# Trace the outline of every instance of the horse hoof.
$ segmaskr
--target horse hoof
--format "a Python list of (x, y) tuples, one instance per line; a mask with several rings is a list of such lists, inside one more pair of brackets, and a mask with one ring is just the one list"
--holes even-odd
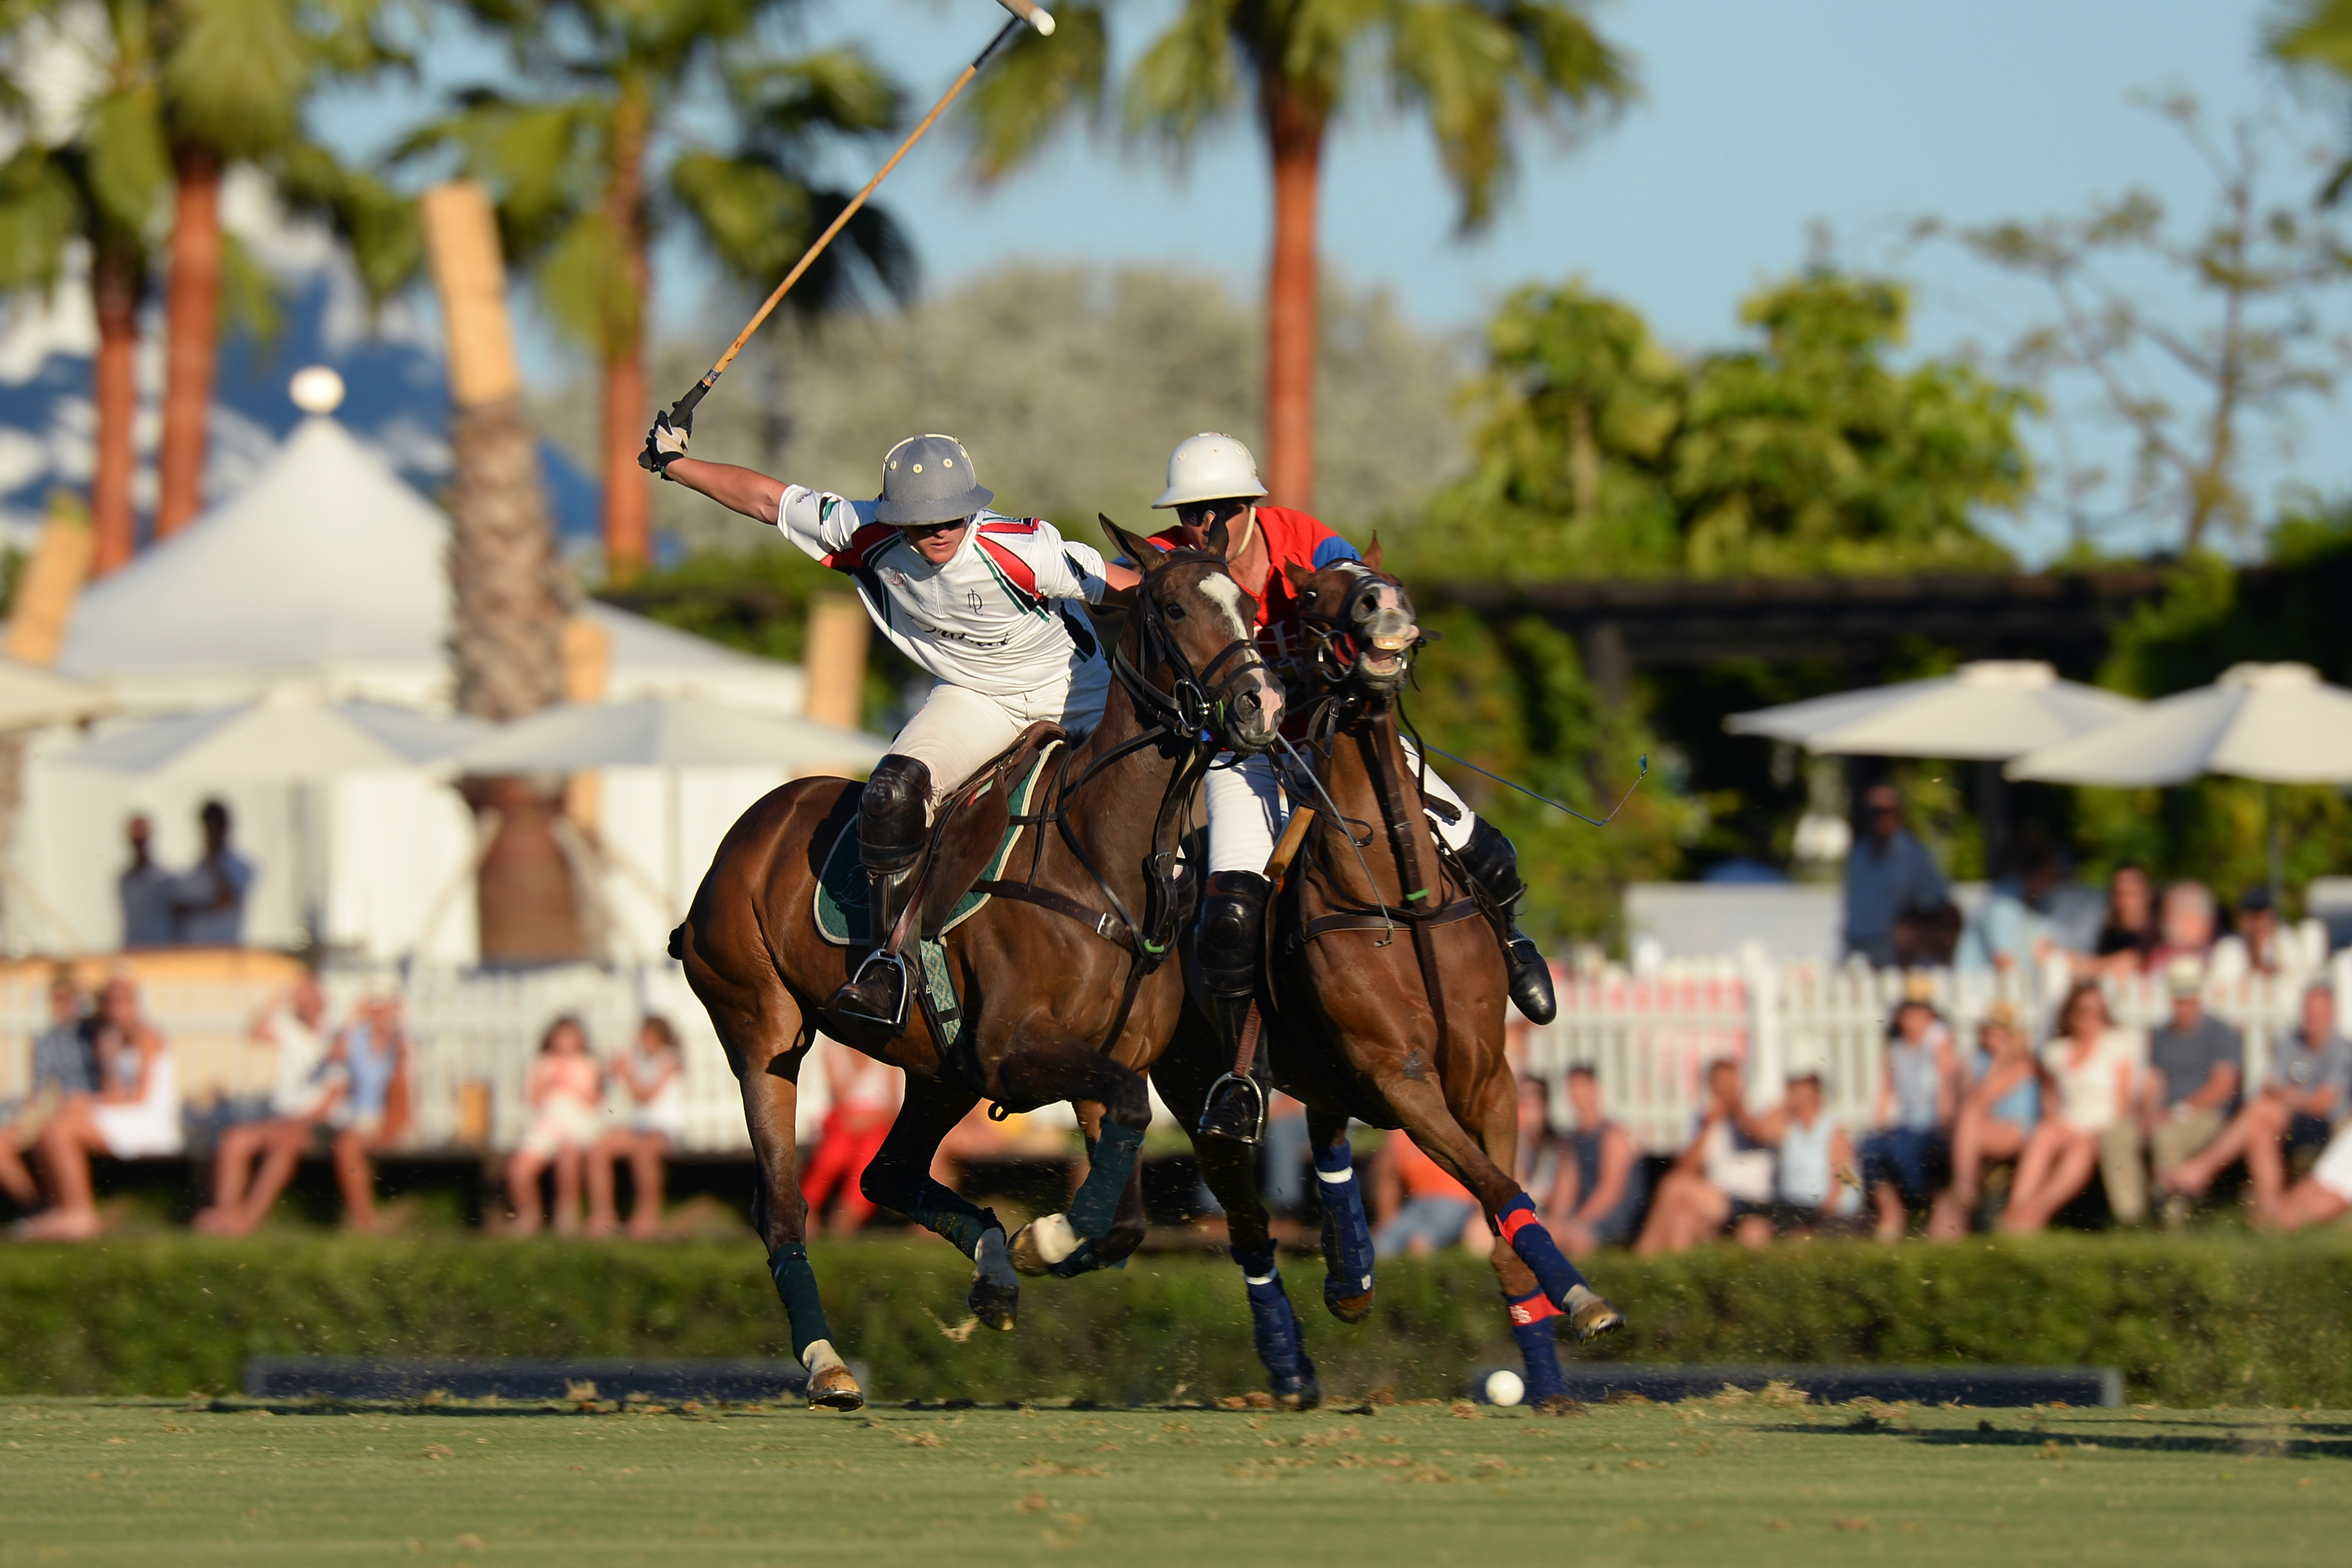
[(846, 1366), (836, 1363), (820, 1369), (810, 1375), (807, 1386), (808, 1408), (849, 1411), (860, 1410), (866, 1403), (862, 1390)]
[(1370, 1314), (1373, 1304), (1375, 1292), (1370, 1288), (1359, 1294), (1344, 1296), (1333, 1294), (1327, 1285), (1325, 1298), (1327, 1308), (1330, 1314), (1343, 1322), (1353, 1324), (1362, 1322)]
[(1008, 1247), (1013, 1267), (1021, 1274), (1043, 1277), (1077, 1250), (1080, 1242), (1064, 1214), (1044, 1216), (1023, 1226), (1012, 1237)]
[(1590, 1342), (1622, 1328), (1624, 1321), (1622, 1314), (1610, 1303), (1585, 1287), (1580, 1286), (1570, 1291), (1569, 1299), (1570, 1325), (1580, 1342)]
[(1019, 1292), (1018, 1279), (1008, 1252), (1006, 1240), (1001, 1229), (992, 1228), (984, 1233), (975, 1253), (976, 1268), (967, 1302), (969, 1309), (982, 1324), (989, 1329), (1011, 1331), (1015, 1328)]
[(1297, 1386), (1287, 1391), (1277, 1389), (1275, 1393), (1276, 1405), (1280, 1408), (1292, 1411), (1308, 1411), (1318, 1407), (1323, 1400), (1318, 1379), (1310, 1373), (1299, 1380)]

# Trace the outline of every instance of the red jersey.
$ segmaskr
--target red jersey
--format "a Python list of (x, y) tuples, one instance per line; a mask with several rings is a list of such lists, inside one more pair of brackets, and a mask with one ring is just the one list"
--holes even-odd
[[(1263, 591), (1257, 595), (1256, 639), (1260, 653), (1270, 664), (1287, 664), (1297, 646), (1298, 596), (1283, 571), (1286, 563), (1317, 572), (1339, 561), (1360, 559), (1354, 545), (1310, 515), (1292, 509), (1260, 504), (1255, 510), (1256, 525), (1265, 537), (1269, 558), (1269, 573)], [(1172, 527), (1152, 536), (1152, 542), (1165, 548), (1184, 543), (1181, 530)]]

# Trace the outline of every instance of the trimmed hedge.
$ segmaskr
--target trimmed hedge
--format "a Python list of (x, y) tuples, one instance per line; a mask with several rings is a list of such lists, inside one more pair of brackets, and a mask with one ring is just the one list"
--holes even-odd
[[(1719, 1247), (1645, 1265), (1619, 1253), (1594, 1260), (1595, 1282), (1627, 1310), (1631, 1327), (1607, 1348), (1611, 1358), (1662, 1362), (2084, 1364), (2120, 1366), (2133, 1398), (2173, 1404), (2352, 1405), (2352, 1247), (2338, 1235), (2284, 1241), (2231, 1237), (2053, 1236), (2019, 1243), (1783, 1247), (1758, 1256)], [(329, 1237), (225, 1241), (168, 1237), (0, 1249), (0, 1394), (144, 1394), (234, 1391), (251, 1354), (788, 1356), (782, 1313), (751, 1244), (645, 1247), (458, 1237), (379, 1241)], [(815, 1260), (838, 1342), (871, 1370), (870, 1392), (885, 1399), (1087, 1397), (1117, 1403), (1231, 1394), (1260, 1386), (1240, 1283), (1222, 1258), (1150, 1254), (1123, 1270), (1069, 1282), (1025, 1281), (1021, 1330), (953, 1339), (970, 1266), (928, 1239), (819, 1244)], [(1455, 1394), (1474, 1363), (1513, 1360), (1491, 1271), (1461, 1255), (1383, 1267), (1373, 1320), (1351, 1329), (1320, 1311), (1318, 1261), (1291, 1259), (1285, 1272), (1328, 1390), (1358, 1394), (1385, 1384), (1405, 1397)]]

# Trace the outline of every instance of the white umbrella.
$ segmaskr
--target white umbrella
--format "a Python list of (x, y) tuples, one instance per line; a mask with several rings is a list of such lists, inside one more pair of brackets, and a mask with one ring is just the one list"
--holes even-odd
[(1950, 676), (1843, 693), (1731, 716), (1725, 721), (1726, 731), (1792, 742), (1816, 753), (1929, 757), (1957, 760), (2004, 761), (2105, 726), (2139, 707), (2133, 699), (2059, 678), (2046, 662), (1999, 660), (1966, 663)]
[(2006, 770), (2011, 778), (2124, 787), (2148, 787), (2179, 783), (2211, 773), (2273, 784), (2352, 783), (2352, 691), (2325, 684), (2308, 664), (2245, 664), (2235, 665), (2212, 684), (2158, 700), (2109, 725), (2026, 754)]
[(64, 759), (76, 764), (154, 778), (221, 785), (266, 783), (299, 784), (356, 773), (402, 770), (443, 760), (487, 731), (480, 720), (431, 715), (359, 700), (331, 705), (299, 693), (275, 693), (254, 704), (161, 718), (90, 742)]
[(15, 659), (0, 658), (0, 731), (19, 730), (82, 718), (101, 711), (110, 705), (110, 699), (100, 688), (89, 683), (60, 676)]
[(713, 701), (681, 698), (653, 698), (621, 702), (561, 705), (513, 721), (462, 750), (456, 760), (478, 773), (550, 772), (611, 767), (774, 767), (797, 770), (827, 765), (851, 767), (870, 764), (886, 753), (887, 742), (869, 733), (798, 718), (780, 717)]

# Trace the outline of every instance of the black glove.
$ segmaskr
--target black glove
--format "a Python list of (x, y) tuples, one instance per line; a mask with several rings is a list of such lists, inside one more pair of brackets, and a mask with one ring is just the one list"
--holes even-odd
[(673, 425), (668, 412), (657, 416), (647, 436), (645, 448), (638, 458), (641, 466), (667, 479), (668, 465), (687, 454), (691, 437), (692, 417), (690, 414), (682, 416), (679, 424)]

